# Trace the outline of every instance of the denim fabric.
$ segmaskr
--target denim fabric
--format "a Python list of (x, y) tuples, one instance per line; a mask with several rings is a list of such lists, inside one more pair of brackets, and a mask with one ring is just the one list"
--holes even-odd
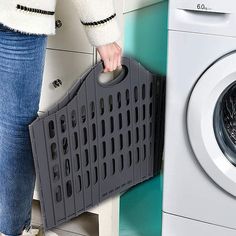
[(39, 104), (42, 82), (45, 58), (47, 35), (28, 34), (13, 30), (1, 24), (0, 25), (0, 232), (6, 235), (16, 236), (21, 234), (24, 229), (28, 229), (30, 225), (32, 200), (36, 177), (31, 146), (28, 126), (37, 116), (37, 112), (39, 108)]

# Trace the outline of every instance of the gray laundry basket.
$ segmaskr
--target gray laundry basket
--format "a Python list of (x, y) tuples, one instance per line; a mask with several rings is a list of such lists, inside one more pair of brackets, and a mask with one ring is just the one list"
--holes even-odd
[(32, 149), (37, 177), (39, 181), (41, 209), (45, 231), (79, 215), (88, 209), (113, 195), (124, 191), (137, 184), (154, 176), (160, 168), (163, 143), (164, 97), (164, 79), (148, 71), (138, 62), (128, 56), (122, 56), (122, 71), (116, 78), (104, 84), (99, 83), (98, 77), (103, 70), (103, 62), (99, 61), (96, 65), (90, 68), (71, 88), (63, 99), (45, 114), (36, 118), (29, 126)]

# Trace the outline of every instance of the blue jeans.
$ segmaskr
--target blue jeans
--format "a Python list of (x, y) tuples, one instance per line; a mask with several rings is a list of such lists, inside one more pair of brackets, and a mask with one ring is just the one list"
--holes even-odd
[(0, 25), (0, 232), (6, 235), (16, 236), (21, 234), (23, 230), (30, 228), (31, 218), (31, 211), (33, 194), (36, 178), (29, 134), (28, 126), (37, 116), (37, 112), (39, 108), (39, 104), (42, 82), (45, 58), (47, 35), (43, 34), (39, 35), (33, 34), (28, 34), (13, 30), (1, 24)]

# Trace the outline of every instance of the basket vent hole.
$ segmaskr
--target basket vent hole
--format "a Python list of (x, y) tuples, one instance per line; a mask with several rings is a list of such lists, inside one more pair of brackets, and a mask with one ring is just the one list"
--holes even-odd
[(111, 170), (113, 176), (115, 173), (115, 159), (113, 157), (112, 162), (112, 172)]
[(90, 104), (91, 120), (92, 119), (95, 117), (95, 106), (93, 100)]
[(87, 143), (87, 130), (85, 126), (83, 129), (83, 135), (84, 145), (88, 144)]
[(64, 137), (62, 141), (63, 152), (64, 156), (68, 151), (68, 141), (66, 137)]
[(119, 109), (121, 106), (121, 93), (119, 91), (117, 94), (117, 105)]
[(112, 155), (115, 151), (115, 142), (113, 136), (111, 139), (111, 153)]
[(134, 88), (134, 99), (136, 103), (138, 100), (138, 89), (136, 85)]
[(95, 140), (96, 138), (96, 127), (94, 123), (92, 125), (92, 139)]
[(66, 129), (66, 124), (65, 115), (63, 115), (60, 117), (61, 131), (63, 133), (64, 133)]
[(78, 147), (78, 136), (77, 132), (74, 132), (74, 143), (73, 147), (74, 145), (74, 149), (75, 151)]
[(59, 184), (56, 188), (56, 192), (55, 193), (56, 197), (56, 201), (59, 202), (62, 200), (62, 196), (61, 187)]
[(77, 171), (80, 169), (80, 160), (78, 152), (76, 155), (76, 159), (77, 167), (76, 165)]
[(144, 103), (142, 107), (143, 107), (143, 120), (145, 120), (146, 114), (146, 108), (145, 110), (146, 107)]
[(52, 138), (55, 136), (55, 131), (54, 122), (52, 120), (48, 123), (49, 129), (49, 137)]
[(66, 184), (67, 196), (67, 197), (71, 197), (72, 195), (72, 187), (71, 180), (68, 180)]
[(144, 143), (143, 148), (143, 160), (147, 159), (146, 158), (146, 145)]
[(70, 164), (69, 159), (66, 159), (65, 162), (65, 175), (68, 176), (70, 175)]
[(110, 128), (111, 134), (114, 130), (114, 119), (111, 115), (110, 120)]
[(149, 94), (151, 99), (152, 96), (153, 94), (153, 85), (152, 87), (153, 83), (151, 81), (150, 85), (150, 89), (149, 93), (151, 94)]
[(123, 114), (119, 113), (119, 129), (122, 129), (122, 115)]
[(128, 157), (129, 163), (129, 167), (133, 166), (132, 165), (132, 152), (130, 151), (128, 152), (129, 158)]
[(131, 144), (131, 132), (132, 131), (128, 130), (128, 146), (132, 145)]
[(71, 124), (73, 128), (75, 127), (77, 123), (76, 118), (76, 113), (74, 109), (71, 113)]
[(139, 129), (140, 128), (136, 127), (136, 143), (138, 143), (139, 139)]
[(120, 150), (122, 150), (123, 146), (123, 135), (121, 134), (119, 135), (120, 139)]
[(113, 99), (112, 95), (109, 95), (109, 111), (111, 112), (113, 109)]
[(89, 188), (90, 184), (90, 175), (89, 171), (86, 171), (86, 177), (87, 183), (86, 184), (86, 188)]
[(151, 139), (152, 133), (152, 122), (150, 122), (149, 125), (149, 136)]
[(126, 89), (126, 105), (129, 105), (130, 101), (130, 98), (129, 91), (130, 90)]
[(104, 113), (104, 100), (102, 97), (100, 100), (100, 114), (103, 115)]
[(135, 107), (135, 121), (137, 124), (138, 120), (138, 107)]
[(145, 92), (146, 94), (145, 89), (145, 84), (142, 84), (142, 98), (144, 101), (145, 98), (145, 94), (146, 96)]
[(103, 119), (101, 122), (101, 131), (103, 137), (105, 134), (105, 121)]
[(94, 173), (95, 177), (94, 183), (95, 185), (98, 181), (98, 168), (96, 166), (94, 169)]
[(93, 145), (94, 158), (94, 162), (98, 161), (97, 160), (97, 146), (95, 145)]
[(103, 174), (102, 172), (103, 175), (102, 176), (104, 180), (107, 176), (107, 166), (105, 162), (103, 164)]
[(144, 123), (143, 125), (143, 140), (145, 140), (146, 136), (146, 127)]
[(86, 121), (86, 111), (85, 106), (84, 104), (81, 108), (81, 119), (83, 123)]
[(127, 126), (131, 125), (130, 124), (130, 110), (127, 110)]
[(106, 155), (106, 142), (104, 140), (102, 143), (103, 157), (103, 159)]
[(120, 164), (119, 169), (121, 172), (124, 168), (124, 157), (122, 153), (120, 156)]
[(149, 105), (149, 117), (153, 116), (152, 115), (152, 101)]
[(51, 146), (51, 156), (53, 160), (57, 158), (57, 154), (56, 143), (52, 143)]
[(59, 167), (60, 166), (57, 165), (53, 166), (53, 180), (56, 181), (60, 179), (60, 176)]
[(88, 149), (85, 149), (85, 166), (88, 166), (89, 164), (89, 158), (88, 153)]
[(81, 181), (81, 177), (82, 176), (78, 175), (78, 180), (77, 187), (77, 191), (79, 192), (83, 189), (81, 188), (82, 186)]

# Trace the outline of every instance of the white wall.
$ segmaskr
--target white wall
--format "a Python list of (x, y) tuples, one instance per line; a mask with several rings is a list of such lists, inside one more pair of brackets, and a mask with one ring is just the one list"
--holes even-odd
[(123, 14), (124, 13), (135, 10), (157, 3), (162, 1), (164, 0), (124, 0), (123, 10)]

